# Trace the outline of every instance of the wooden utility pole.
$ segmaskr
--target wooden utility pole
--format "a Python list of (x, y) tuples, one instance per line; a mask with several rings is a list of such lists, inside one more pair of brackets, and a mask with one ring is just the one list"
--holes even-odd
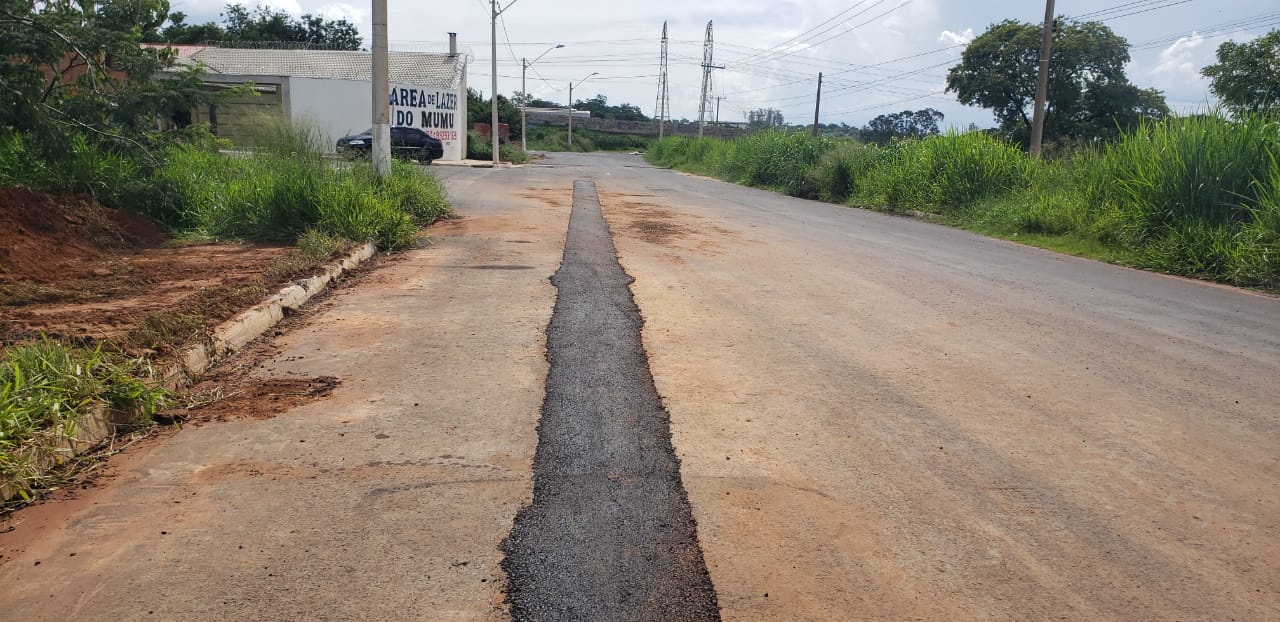
[(820, 109), (823, 75), (820, 71), (818, 75), (817, 91), (815, 107), (814, 123), (812, 129), (812, 135), (817, 138), (819, 131), (819, 125)]
[(1038, 74), (1035, 97), (1033, 122), (1030, 140), (1030, 154), (1034, 157), (1038, 157), (1041, 151), (1046, 112), (1046, 106), (1052, 42), (1054, 31), (1054, 0), (1047, 0), (1045, 18), (1042, 35)]

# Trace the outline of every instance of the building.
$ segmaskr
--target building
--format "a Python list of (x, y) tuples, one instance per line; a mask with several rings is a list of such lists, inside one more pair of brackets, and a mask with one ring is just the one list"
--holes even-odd
[[(337, 138), (366, 131), (372, 126), (371, 56), (369, 52), (302, 50), (240, 49), (182, 45), (177, 47), (181, 65), (203, 65), (206, 73), (203, 79), (208, 88), (223, 89), (250, 83), (255, 94), (231, 98), (215, 108), (194, 111), (190, 122), (209, 123), (214, 133), (238, 146), (251, 146), (264, 121), (280, 119), (309, 125), (319, 131), (328, 150), (334, 151)], [(451, 34), (450, 54), (394, 52), (389, 53), (391, 125), (419, 128), (444, 142), (444, 160), (462, 160), (466, 152), (467, 96), (467, 56), (456, 53), (456, 45)]]

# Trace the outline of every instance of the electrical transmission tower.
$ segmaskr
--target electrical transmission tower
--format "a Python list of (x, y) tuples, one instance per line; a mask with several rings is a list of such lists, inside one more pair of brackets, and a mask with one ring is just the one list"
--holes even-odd
[(659, 121), (659, 139), (664, 138), (665, 122), (669, 115), (668, 68), (668, 40), (667, 23), (664, 21), (661, 43), (661, 51), (660, 70), (656, 110), (656, 116)]
[(704, 68), (699, 111), (699, 138), (703, 137), (709, 103), (709, 89), (712, 69), (724, 69), (713, 64), (714, 39), (713, 34), (713, 22), (709, 21), (707, 25), (704, 46), (704, 57), (702, 67)]

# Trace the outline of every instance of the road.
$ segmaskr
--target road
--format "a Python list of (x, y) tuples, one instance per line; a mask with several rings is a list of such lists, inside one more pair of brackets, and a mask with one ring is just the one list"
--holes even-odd
[[(554, 541), (554, 528), (516, 518), (549, 506), (546, 482), (657, 477), (648, 470), (561, 468), (547, 458), (585, 438), (609, 461), (629, 453), (619, 439), (641, 438), (658, 464), (666, 451), (680, 459), (670, 513), (690, 512), (720, 617), (726, 620), (1276, 620), (1280, 611), (1280, 299), (1063, 256), (923, 222), (805, 201), (648, 167), (635, 156), (565, 154), (519, 169), (442, 169), (462, 218), (435, 230), (436, 244), (403, 256), (339, 295), (300, 328), (276, 339), (280, 351), (256, 375), (336, 376), (344, 380), (333, 396), (274, 418), (196, 427), (119, 462), (120, 476), (70, 502), (40, 506), (0, 540), (0, 609), (25, 620), (509, 619), (503, 546), (515, 525)], [(600, 442), (548, 422), (558, 363), (585, 375), (592, 366), (557, 354), (546, 328), (562, 320), (557, 291), (576, 180), (591, 180), (634, 300), (648, 366), (620, 380), (628, 392), (650, 378), (663, 407), (636, 427), (670, 426), (670, 446), (610, 428)], [(571, 527), (622, 553), (595, 519), (616, 514), (620, 525), (646, 508), (610, 501), (606, 507), (582, 507)], [(648, 608), (636, 608), (609, 619), (656, 619)], [(639, 559), (653, 558), (650, 538), (637, 545)], [(627, 301), (596, 291), (625, 315)], [(565, 546), (589, 546), (592, 539), (563, 538)], [(515, 597), (534, 578), (518, 574)]]

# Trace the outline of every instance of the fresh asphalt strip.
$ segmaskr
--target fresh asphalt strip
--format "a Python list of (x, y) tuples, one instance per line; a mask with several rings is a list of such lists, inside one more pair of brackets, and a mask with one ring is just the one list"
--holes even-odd
[(592, 182), (577, 180), (562, 264), (552, 280), (558, 295), (547, 333), (549, 369), (534, 466), (533, 503), (518, 513), (511, 534), (502, 544), (511, 613), (516, 621), (655, 621), (720, 620), (717, 601), (697, 539), (696, 529), (670, 437), (669, 418), (657, 394), (641, 340), (642, 320), (629, 288), (632, 279), (622, 270)]

